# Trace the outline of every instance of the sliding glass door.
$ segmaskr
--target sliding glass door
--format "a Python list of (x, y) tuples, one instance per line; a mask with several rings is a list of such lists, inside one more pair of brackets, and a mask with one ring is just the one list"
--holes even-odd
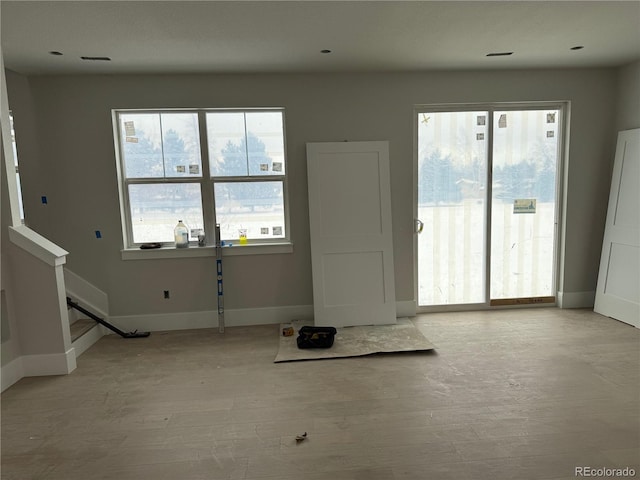
[(555, 260), (557, 209), (557, 176), (560, 149), (562, 109), (560, 105), (520, 106), (516, 109), (494, 108), (447, 110), (426, 109), (417, 111), (417, 223), (421, 228), (417, 243), (417, 296), (419, 306), (507, 304), (553, 302), (555, 283)]

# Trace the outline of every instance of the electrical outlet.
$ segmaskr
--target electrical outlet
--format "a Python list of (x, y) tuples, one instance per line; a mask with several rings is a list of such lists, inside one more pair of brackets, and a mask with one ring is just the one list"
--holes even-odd
[(170, 297), (170, 295), (169, 290), (164, 290), (164, 299), (169, 299)]

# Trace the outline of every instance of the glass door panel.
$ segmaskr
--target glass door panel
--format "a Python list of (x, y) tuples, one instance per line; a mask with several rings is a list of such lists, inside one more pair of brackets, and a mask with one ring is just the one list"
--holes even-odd
[(556, 175), (558, 162), (559, 120), (560, 110), (526, 110), (522, 111), (494, 111), (493, 116), (492, 200), (490, 299), (544, 297), (554, 295), (554, 283), (556, 223)]
[(488, 111), (470, 111), (466, 112), (440, 112), (418, 113), (418, 218), (425, 224), (418, 238), (418, 305), (437, 305), (481, 303), (486, 302), (486, 241), (486, 196), (488, 137)]

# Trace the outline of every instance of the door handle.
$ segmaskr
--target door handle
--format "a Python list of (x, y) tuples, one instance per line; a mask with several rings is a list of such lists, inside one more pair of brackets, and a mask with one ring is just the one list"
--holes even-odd
[(422, 233), (424, 227), (424, 223), (420, 220), (419, 219), (415, 219), (415, 233), (419, 234)]

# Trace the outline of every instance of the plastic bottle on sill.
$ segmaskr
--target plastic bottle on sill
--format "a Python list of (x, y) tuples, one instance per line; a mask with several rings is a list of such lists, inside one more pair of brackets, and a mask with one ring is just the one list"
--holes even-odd
[(241, 245), (245, 245), (248, 243), (247, 236), (247, 229), (240, 229), (239, 232), (239, 244)]
[(175, 240), (176, 248), (187, 248), (189, 245), (188, 233), (188, 229), (180, 219), (177, 225), (174, 230), (174, 236)]

